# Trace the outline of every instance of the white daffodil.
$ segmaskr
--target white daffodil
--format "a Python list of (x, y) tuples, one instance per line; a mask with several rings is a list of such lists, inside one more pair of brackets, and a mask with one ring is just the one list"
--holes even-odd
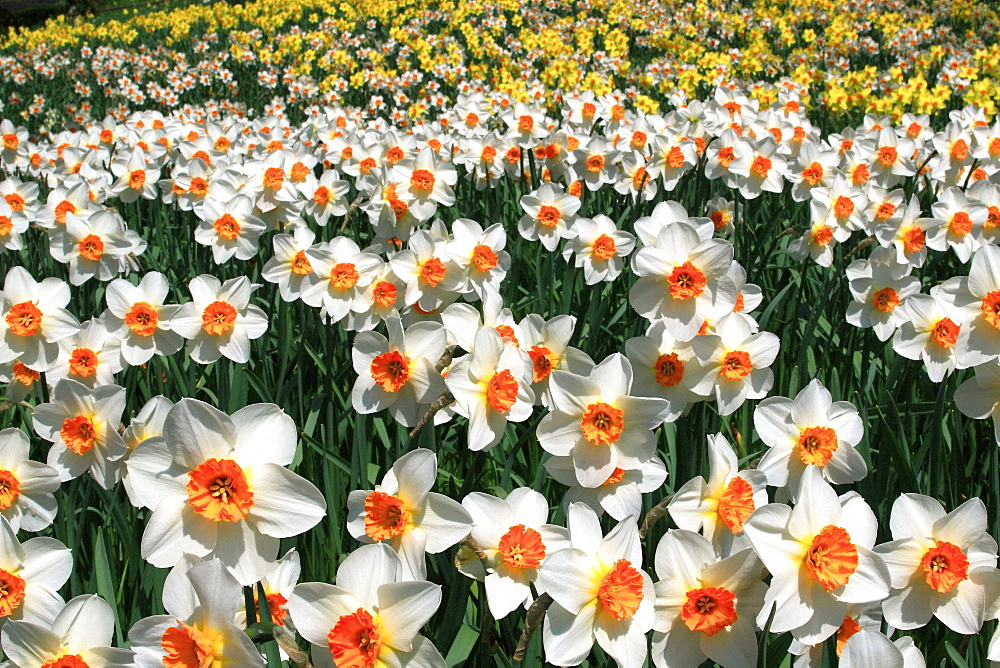
[(654, 624), (654, 587), (649, 575), (642, 570), (642, 552), (636, 522), (630, 517), (618, 524), (604, 537), (596, 512), (583, 504), (573, 504), (568, 508), (567, 517), (571, 547), (549, 555), (539, 572), (539, 580), (553, 601), (545, 616), (543, 628), (543, 643), (546, 661), (556, 665), (570, 666), (579, 664), (589, 655), (595, 642), (623, 668), (640, 668), (647, 657), (646, 634)]
[(57, 592), (68, 580), (72, 572), (73, 562), (71, 551), (56, 539), (45, 537), (36, 537), (22, 543), (17, 539), (15, 530), (4, 517), (0, 522), (0, 624), (5, 624), (10, 620), (21, 620), (42, 626), (49, 627), (65, 603)]
[(288, 604), (289, 612), (297, 630), (312, 646), (312, 661), (321, 668), (340, 666), (392, 666), (400, 668), (444, 668), (447, 664), (432, 643), (418, 633), (437, 610), (441, 602), (440, 586), (421, 579), (413, 580), (405, 577), (405, 570), (396, 554), (386, 545), (365, 545), (352, 552), (338, 567), (336, 584), (302, 583), (294, 588)]
[(273, 404), (251, 404), (230, 416), (203, 402), (185, 397), (171, 408), (164, 422), (162, 435), (145, 440), (134, 449), (126, 462), (138, 502), (153, 511), (142, 538), (142, 557), (158, 568), (169, 568), (177, 564), (185, 553), (208, 559), (218, 558), (243, 586), (263, 578), (278, 552), (279, 539), (298, 535), (316, 525), (326, 514), (325, 499), (312, 483), (286, 469), (295, 455), (297, 436), (294, 421)]
[(806, 468), (812, 466), (818, 468), (826, 480), (833, 484), (847, 484), (861, 479), (868, 473), (868, 465), (855, 448), (864, 436), (864, 426), (856, 407), (850, 402), (833, 402), (831, 393), (815, 378), (792, 399), (784, 397), (770, 397), (761, 402), (754, 411), (754, 425), (759, 436), (769, 448), (756, 468), (766, 474), (768, 486), (787, 487), (792, 499), (797, 495), (799, 482)]
[(542, 589), (537, 581), (538, 570), (544, 563), (547, 556), (570, 546), (567, 529), (547, 523), (549, 504), (539, 492), (523, 487), (514, 490), (504, 499), (478, 492), (470, 493), (461, 503), (473, 519), (472, 538), (486, 557), (485, 564), (476, 557), (463, 564), (462, 573), (484, 581), (488, 605), (494, 618), (501, 619), (520, 606), (529, 606), (532, 600), (531, 584), (535, 584), (536, 590)]
[(40, 531), (52, 524), (57, 512), (57, 506), (54, 495), (60, 484), (59, 472), (47, 465), (29, 459), (29, 439), (23, 431), (13, 428), (0, 430), (0, 512), (9, 522), (14, 531), (22, 530), (30, 532)]
[(375, 490), (354, 490), (348, 496), (348, 517), (347, 527), (352, 536), (365, 543), (385, 541), (399, 555), (402, 565), (402, 579), (421, 580), (426, 576), (425, 553), (436, 554), (459, 542), (471, 532), (473, 521), (467, 511), (457, 502), (447, 496), (429, 491), (437, 481), (437, 456), (427, 449), (416, 449), (397, 459)]
[(666, 468), (662, 460), (655, 456), (638, 468), (627, 470), (616, 468), (604, 483), (595, 488), (583, 487), (577, 480), (573, 456), (553, 456), (546, 460), (543, 465), (548, 473), (558, 482), (569, 487), (564, 497), (563, 504), (567, 506), (573, 503), (585, 503), (600, 515), (606, 511), (613, 518), (620, 521), (630, 516), (637, 517), (642, 513), (643, 500), (641, 495), (653, 492), (661, 488), (667, 476)]
[(701, 531), (719, 554), (726, 557), (751, 545), (743, 530), (744, 523), (755, 509), (767, 504), (766, 477), (763, 472), (751, 469), (740, 471), (735, 451), (721, 433), (708, 437), (710, 470), (708, 483), (701, 475), (686, 483), (677, 490), (667, 507), (671, 517), (680, 529), (691, 531)]
[(7, 273), (0, 303), (0, 362), (19, 361), (32, 370), (45, 372), (57, 362), (59, 351), (58, 341), (73, 335), (80, 329), (80, 323), (65, 308), (71, 297), (69, 287), (65, 282), (55, 278), (47, 278), (37, 283), (22, 266), (14, 266)]
[(266, 334), (268, 321), (266, 314), (259, 307), (249, 304), (251, 293), (257, 287), (244, 276), (228, 280), (224, 283), (211, 275), (203, 274), (191, 280), (189, 286), (193, 301), (180, 305), (170, 322), (170, 328), (188, 340), (187, 349), (192, 359), (201, 364), (207, 364), (218, 360), (223, 356), (237, 363), (246, 363), (250, 357), (250, 341)]
[(165, 276), (157, 271), (144, 274), (137, 287), (123, 279), (117, 279), (109, 284), (105, 293), (108, 309), (102, 317), (109, 332), (120, 339), (121, 356), (129, 365), (138, 366), (144, 364), (155, 354), (172, 355), (183, 346), (183, 336), (171, 330), (170, 323), (179, 306), (163, 304), (169, 293), (169, 284)]

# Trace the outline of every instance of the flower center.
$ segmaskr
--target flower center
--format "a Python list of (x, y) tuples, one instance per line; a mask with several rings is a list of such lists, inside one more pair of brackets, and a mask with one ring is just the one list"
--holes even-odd
[(370, 613), (360, 607), (355, 613), (341, 616), (328, 635), (328, 645), (336, 666), (342, 666), (350, 668), (370, 668), (376, 665), (381, 649), (381, 641), (377, 626)]
[(32, 302), (26, 301), (12, 306), (5, 318), (8, 325), (13, 334), (20, 336), (31, 336), (37, 333), (40, 328), (42, 320), (42, 313)]
[(837, 218), (845, 218), (850, 216), (854, 212), (855, 206), (853, 201), (849, 197), (841, 196), (836, 200), (834, 207), (834, 213)]
[(738, 620), (735, 605), (736, 596), (724, 587), (708, 587), (692, 590), (686, 592), (686, 601), (681, 610), (681, 617), (687, 627), (693, 631), (699, 631), (710, 637)]
[(290, 171), (290, 177), (293, 182), (304, 182), (310, 173), (310, 169), (303, 162), (295, 162)]
[(427, 192), (429, 192), (433, 189), (435, 182), (435, 177), (429, 170), (419, 169), (413, 171), (410, 181), (412, 187), (416, 190)]
[(517, 347), (519, 347), (519, 342), (512, 327), (509, 325), (500, 324), (494, 328), (503, 338), (508, 339)]
[(24, 598), (25, 590), (25, 582), (21, 577), (6, 570), (0, 569), (0, 617), (8, 617), (20, 606)]
[(806, 553), (803, 563), (809, 577), (829, 591), (844, 585), (858, 567), (858, 555), (856, 546), (852, 543), (848, 532), (839, 526), (827, 525), (814, 537)]
[(582, 105), (582, 116), (589, 119), (594, 117), (596, 113), (596, 107), (593, 103), (587, 102)]
[(22, 362), (18, 361), (13, 365), (13, 375), (15, 380), (25, 386), (29, 387), (40, 378), (40, 373), (25, 366)]
[(598, 173), (604, 169), (605, 163), (605, 158), (601, 155), (591, 155), (586, 162), (586, 169), (592, 173)]
[(988, 216), (983, 226), (986, 229), (991, 229), (1000, 226), (1000, 207), (996, 206), (988, 206)]
[(647, 134), (641, 131), (637, 130), (633, 132), (630, 142), (632, 146), (638, 150), (645, 146), (648, 139)]
[(720, 375), (729, 380), (736, 381), (741, 380), (749, 375), (753, 369), (753, 364), (748, 353), (744, 351), (732, 351), (727, 353), (722, 362), (720, 369)]
[(362, 174), (367, 175), (369, 174), (371, 170), (377, 166), (376, 162), (372, 157), (368, 157), (359, 162), (359, 169)]
[(643, 580), (641, 575), (631, 564), (627, 559), (620, 559), (604, 577), (599, 585), (598, 597), (604, 609), (614, 618), (620, 621), (632, 618), (638, 609), (643, 597)]
[(824, 170), (821, 164), (817, 162), (813, 162), (803, 170), (802, 177), (810, 186), (816, 186), (822, 179), (824, 174)]
[(518, 120), (518, 127), (521, 132), (530, 132), (533, 128), (534, 124), (534, 120), (532, 116), (528, 115), (521, 115)]
[(683, 265), (675, 266), (668, 278), (669, 290), (672, 298), (676, 300), (682, 300), (700, 296), (707, 285), (707, 279), (704, 273), (687, 260)]
[(305, 254), (305, 251), (301, 250), (296, 253), (291, 264), (291, 271), (298, 276), (307, 275), (313, 272), (311, 264)]
[(10, 207), (15, 212), (19, 212), (23, 210), (25, 203), (24, 198), (16, 192), (5, 195), (5, 199)]
[(492, 248), (481, 243), (474, 248), (472, 258), (473, 263), (478, 270), (484, 272), (488, 271), (496, 267), (499, 258)]
[(772, 166), (772, 161), (768, 158), (764, 156), (757, 156), (754, 160), (751, 166), (751, 171), (759, 177), (764, 178), (767, 176)]
[(953, 347), (957, 342), (957, 338), (960, 330), (960, 326), (956, 325), (951, 319), (946, 317), (937, 321), (932, 328), (931, 333), (932, 340), (940, 346), (945, 349)]
[(960, 211), (953, 215), (949, 224), (950, 230), (956, 235), (963, 236), (971, 232), (973, 227), (972, 220), (966, 212)]
[(234, 460), (210, 458), (188, 473), (189, 481), (186, 486), (190, 504), (197, 513), (212, 521), (236, 522), (245, 519), (254, 504), (254, 494), (251, 490), (241, 467)]
[(234, 240), (240, 233), (241, 227), (238, 221), (229, 213), (225, 213), (214, 222), (213, 226), (219, 237), (228, 240)]
[(480, 118), (475, 112), (471, 112), (467, 114), (465, 121), (468, 126), (476, 126), (479, 122)]
[(492, 146), (486, 145), (488, 146), (484, 146), (481, 152), (481, 158), (484, 162), (491, 163), (496, 157), (497, 153), (496, 149)]
[(436, 286), (445, 278), (446, 272), (446, 267), (439, 258), (433, 257), (422, 263), (420, 270), (420, 276), (423, 281), (432, 287)]
[(882, 146), (878, 152), (878, 159), (881, 164), (886, 167), (892, 166), (898, 158), (898, 152), (896, 148), (891, 146)]
[(677, 385), (682, 381), (684, 370), (684, 363), (679, 358), (676, 353), (661, 354), (654, 363), (655, 380), (660, 386), (667, 387), (672, 387)]
[(66, 418), (63, 422), (60, 432), (60, 436), (70, 450), (79, 455), (85, 454), (95, 445), (96, 437), (96, 428), (91, 418), (83, 414), (72, 418)]
[(561, 217), (559, 209), (555, 207), (547, 205), (542, 205), (539, 210), (537, 217), (539, 223), (546, 227), (555, 227), (560, 219)]
[(633, 187), (638, 190), (639, 189), (650, 180), (646, 168), (642, 166), (637, 168), (632, 177)]
[(279, 593), (265, 593), (266, 601), (267, 601), (272, 622), (284, 627), (284, 621), (287, 615), (287, 608), (285, 606), (288, 602), (286, 597)]
[(404, 509), (403, 501), (397, 497), (378, 491), (372, 491), (365, 499), (365, 532), (373, 541), (381, 541), (398, 536), (404, 532), (411, 516), (408, 511)]
[(752, 486), (742, 477), (736, 476), (729, 481), (718, 501), (717, 513), (733, 535), (741, 534), (743, 530), (743, 524), (755, 509)]
[(593, 256), (601, 260), (607, 260), (615, 256), (616, 252), (616, 245), (614, 239), (606, 234), (601, 234), (594, 242), (592, 252)]
[(981, 309), (987, 322), (995, 328), (1000, 330), (1000, 290), (994, 290), (987, 294), (983, 299), (981, 303)]
[(339, 263), (332, 268), (330, 278), (330, 283), (333, 288), (340, 290), (346, 290), (354, 287), (359, 280), (360, 275), (353, 263)]
[(902, 240), (906, 253), (916, 253), (921, 251), (925, 244), (925, 234), (921, 228), (913, 226), (907, 229), (902, 233)]
[(884, 221), (890, 218), (895, 214), (896, 206), (890, 202), (882, 202), (878, 208), (875, 215), (876, 219)]
[(140, 336), (146, 337), (151, 335), (156, 331), (158, 324), (158, 312), (152, 305), (147, 302), (136, 302), (125, 315), (124, 320), (132, 332)]
[(225, 302), (219, 301), (215, 301), (207, 306), (204, 310), (202, 316), (203, 323), (202, 328), (205, 332), (211, 335), (219, 336), (227, 333), (233, 329), (237, 315), (236, 309), (231, 305)]
[(97, 235), (89, 234), (78, 243), (78, 249), (79, 253), (85, 260), (96, 261), (102, 257), (104, 248), (104, 243)]
[(98, 359), (96, 354), (93, 350), (86, 348), (76, 348), (72, 353), (69, 359), (69, 368), (70, 374), (85, 378), (90, 376), (96, 372), (98, 364)]
[(189, 192), (197, 196), (202, 197), (208, 193), (208, 183), (204, 178), (198, 177), (191, 178)]
[(163, 664), (169, 668), (199, 668), (217, 665), (215, 650), (216, 640), (197, 626), (190, 626), (178, 620), (178, 625), (169, 628), (161, 635), (161, 646), (166, 653), (162, 660)]
[(520, 524), (510, 527), (500, 540), (498, 550), (504, 564), (517, 569), (533, 569), (539, 567), (546, 554), (544, 544), (538, 531)]
[(509, 370), (503, 370), (494, 374), (487, 384), (486, 391), (486, 396), (488, 404), (496, 411), (502, 414), (506, 414), (516, 401), (518, 390), (518, 383)]
[(146, 180), (146, 175), (145, 171), (140, 169), (130, 172), (129, 177), (129, 187), (134, 190), (139, 190), (144, 187)]
[(861, 185), (868, 182), (870, 175), (870, 170), (866, 164), (862, 163), (855, 167), (852, 173), (852, 180), (854, 185)]
[(602, 402), (590, 404), (581, 419), (581, 430), (586, 440), (595, 445), (610, 445), (618, 440), (624, 429), (624, 411)]
[(11, 507), (15, 503), (21, 492), (20, 485), (18, 480), (11, 471), (4, 469), (0, 469), (0, 510), (5, 510)]
[(964, 552), (952, 543), (941, 541), (936, 541), (935, 546), (924, 553), (920, 563), (925, 575), (926, 582), (934, 590), (941, 593), (948, 593), (961, 582), (967, 579), (970, 562)]
[(876, 310), (885, 313), (890, 313), (900, 304), (900, 299), (897, 292), (892, 287), (886, 287), (876, 292), (873, 296), (873, 305)]
[(370, 366), (370, 372), (373, 379), (378, 384), (387, 392), (398, 392), (405, 384), (409, 377), (410, 359), (398, 351), (390, 351), (374, 358)]
[(16, 134), (9, 133), (3, 135), (3, 144), (5, 149), (12, 150), (17, 150), (19, 144), (19, 140)]
[(683, 152), (679, 147), (673, 145), (667, 154), (666, 159), (666, 165), (672, 169), (679, 169), (685, 164), (685, 158)]
[(833, 238), (833, 233), (832, 229), (824, 225), (819, 225), (821, 226), (814, 227), (811, 234), (814, 245), (824, 246), (830, 243)]
[(826, 465), (832, 457), (838, 447), (838, 441), (836, 433), (831, 427), (810, 427), (801, 430), (796, 447), (797, 453), (804, 464), (808, 465), (812, 464), (821, 467)]
[(60, 224), (66, 224), (66, 217), (67, 213), (76, 213), (77, 209), (75, 205), (71, 202), (65, 200), (56, 205), (54, 212), (54, 216), (56, 221)]
[(552, 363), (549, 356), (553, 353), (550, 349), (544, 346), (534, 346), (528, 350), (528, 354), (531, 359), (533, 367), (533, 383), (539, 383), (543, 381), (548, 377), (552, 370)]
[(733, 313), (741, 313), (745, 308), (745, 301), (744, 296), (742, 292), (738, 292), (736, 298), (733, 309)]
[(379, 281), (375, 286), (373, 293), (373, 298), (376, 304), (384, 308), (392, 306), (397, 301), (397, 287), (392, 283), (388, 281)]
[(717, 157), (720, 163), (724, 168), (728, 168), (729, 166), (736, 158), (733, 147), (723, 147), (718, 151)]
[(854, 619), (846, 615), (843, 621), (837, 632), (837, 655), (840, 656), (846, 643), (850, 637), (861, 630), (859, 623)]
[(272, 167), (265, 170), (263, 181), (264, 187), (270, 189), (277, 189), (282, 186), (284, 179), (284, 171), (280, 168)]
[(329, 189), (325, 186), (319, 186), (314, 193), (313, 200), (317, 205), (324, 205), (330, 202), (331, 196)]
[(969, 148), (968, 143), (963, 139), (959, 139), (953, 143), (950, 153), (953, 159), (960, 162), (965, 160), (968, 156)]

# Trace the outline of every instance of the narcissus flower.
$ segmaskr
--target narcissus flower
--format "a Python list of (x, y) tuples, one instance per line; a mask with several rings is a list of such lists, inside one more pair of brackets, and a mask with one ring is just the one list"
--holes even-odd
[(919, 292), (921, 283), (918, 278), (909, 275), (913, 268), (910, 264), (900, 263), (890, 249), (879, 248), (874, 251), (869, 259), (856, 261), (849, 265), (846, 271), (853, 300), (847, 307), (846, 322), (861, 328), (871, 327), (880, 341), (888, 340), (899, 326), (907, 321), (908, 311), (904, 307), (909, 297)]
[(110, 333), (102, 320), (93, 317), (90, 321), (83, 323), (79, 332), (59, 341), (60, 353), (57, 362), (46, 374), (46, 380), (51, 388), (65, 377), (92, 387), (114, 383), (114, 375), (122, 370), (123, 364), (120, 348), (121, 342), (118, 337)]
[(577, 481), (573, 457), (569, 456), (553, 456), (546, 460), (543, 465), (548, 473), (558, 482), (569, 487), (563, 499), (564, 506), (574, 503), (585, 503), (601, 516), (606, 511), (613, 518), (620, 521), (630, 516), (637, 517), (642, 513), (642, 495), (659, 490), (668, 476), (664, 463), (655, 455), (638, 469), (625, 470), (617, 467), (603, 484), (596, 488), (584, 487)]
[(358, 413), (369, 414), (388, 408), (395, 419), (406, 426), (415, 426), (428, 405), (444, 393), (446, 388), (442, 375), (434, 368), (447, 346), (447, 337), (444, 327), (437, 323), (417, 323), (404, 330), (398, 314), (386, 319), (387, 337), (377, 332), (363, 332), (355, 338), (352, 356), (354, 369), (358, 376), (352, 392), (352, 405)]
[(733, 260), (733, 245), (722, 239), (702, 240), (697, 231), (687, 223), (677, 222), (665, 227), (659, 234), (655, 246), (645, 246), (638, 251), (632, 262), (632, 269), (640, 276), (629, 292), (630, 305), (642, 316), (652, 321), (663, 319), (678, 340), (689, 340), (696, 335), (706, 319), (716, 319), (731, 311), (736, 303), (737, 290), (727, 274)]
[(545, 183), (532, 193), (521, 197), (520, 204), (525, 213), (518, 221), (518, 229), (522, 237), (530, 241), (540, 240), (544, 248), (550, 252), (555, 250), (560, 239), (573, 237), (576, 233), (573, 225), (582, 200), (566, 193), (561, 186), (551, 183)]
[(655, 438), (653, 432), (663, 421), (668, 411), (668, 405), (663, 399), (631, 396), (632, 374), (631, 365), (623, 355), (615, 353), (594, 367), (587, 378), (563, 370), (551, 372), (550, 389), (554, 409), (539, 424), (536, 432), (541, 446), (553, 455), (573, 457), (577, 480), (584, 487), (596, 488), (606, 482), (616, 469), (630, 470), (639, 468), (655, 454)]
[(262, 578), (277, 555), (279, 540), (305, 532), (325, 517), (326, 503), (321, 493), (310, 482), (286, 469), (295, 455), (297, 438), (294, 421), (273, 404), (252, 404), (229, 416), (206, 403), (185, 397), (170, 410), (164, 422), (162, 435), (139, 443), (126, 461), (138, 502), (153, 511), (142, 538), (142, 556), (156, 567), (174, 567), (185, 553), (208, 559), (217, 557), (242, 584), (247, 585)]
[(303, 224), (295, 227), (291, 234), (277, 234), (272, 239), (274, 254), (263, 267), (262, 276), (266, 281), (277, 284), (282, 299), (287, 302), (292, 302), (300, 298), (311, 286), (316, 279), (315, 272), (306, 254), (315, 240), (315, 233)]
[(583, 267), (586, 285), (593, 285), (602, 281), (613, 281), (620, 275), (624, 264), (624, 258), (630, 254), (635, 246), (635, 238), (632, 234), (618, 229), (609, 217), (598, 214), (593, 219), (581, 218), (575, 222), (577, 236), (569, 240), (562, 255), (568, 262), (572, 257), (576, 267)]
[(471, 450), (484, 450), (496, 445), (502, 437), (509, 421), (521, 422), (529, 418), (533, 412), (534, 394), (531, 387), (532, 369), (530, 357), (510, 340), (503, 337), (493, 327), (483, 327), (476, 333), (473, 353), (456, 362), (452, 367), (445, 381), (455, 398), (456, 412), (468, 419), (468, 444)]
[[(845, 668), (861, 668), (871, 666), (900, 666), (904, 668), (924, 668), (926, 664), (924, 657), (916, 646), (911, 636), (904, 636), (892, 641), (877, 629), (863, 629), (851, 635), (842, 646), (839, 665)], [(838, 648), (841, 646), (838, 638)]]
[(905, 306), (909, 319), (894, 334), (892, 344), (895, 351), (902, 356), (911, 359), (923, 361), (931, 381), (937, 383), (941, 382), (957, 368), (967, 368), (958, 362), (956, 346), (961, 328), (947, 316), (945, 308), (936, 297), (937, 289), (932, 287), (930, 295), (916, 294), (909, 297)]
[(568, 532), (565, 528), (546, 523), (548, 516), (548, 503), (540, 493), (529, 488), (522, 487), (514, 490), (503, 500), (487, 494), (474, 492), (464, 498), (462, 504), (474, 521), (471, 537), (486, 556), (485, 564), (476, 557), (463, 564), (462, 573), (484, 581), (489, 609), (495, 619), (501, 619), (520, 606), (529, 606), (532, 600), (531, 583), (540, 591), (540, 584), (536, 582), (537, 575), (547, 556), (570, 546)]
[(402, 579), (421, 580), (426, 576), (425, 553), (436, 554), (459, 542), (469, 534), (472, 528), (472, 518), (460, 504), (447, 496), (429, 491), (437, 479), (437, 456), (427, 449), (416, 449), (397, 459), (375, 490), (354, 490), (348, 497), (348, 530), (354, 538), (366, 543), (386, 541), (400, 556), (402, 567)]
[(708, 482), (700, 475), (679, 488), (668, 505), (669, 514), (679, 528), (689, 531), (701, 531), (712, 544), (717, 552), (725, 557), (751, 545), (743, 530), (743, 524), (756, 508), (767, 504), (766, 477), (763, 472), (751, 469), (740, 471), (735, 451), (721, 433), (708, 437), (710, 470)]
[(51, 524), (57, 513), (57, 506), (54, 495), (60, 484), (59, 472), (47, 465), (29, 459), (29, 441), (27, 435), (19, 429), (10, 428), (0, 431), (0, 512), (9, 522), (14, 531), (22, 530), (31, 532), (40, 531)]
[(979, 633), (988, 608), (1000, 593), (1000, 575), (997, 571), (997, 543), (989, 534), (986, 508), (980, 499), (973, 497), (947, 515), (939, 500), (916, 494), (903, 494), (894, 502), (890, 516), (891, 542), (880, 545), (875, 550), (884, 560), (892, 576), (893, 593), (882, 604), (886, 621), (895, 628), (906, 630), (920, 628), (935, 617), (955, 632), (968, 635)]
[(394, 254), (390, 262), (393, 271), (400, 280), (406, 283), (405, 305), (415, 305), (426, 312), (436, 310), (454, 292), (464, 292), (465, 275), (447, 253), (447, 241), (435, 240), (427, 230), (419, 230), (410, 237), (409, 249)]
[(41, 372), (47, 371), (57, 360), (59, 352), (58, 341), (74, 334), (80, 329), (79, 321), (65, 309), (71, 298), (69, 288), (65, 282), (55, 278), (47, 278), (37, 283), (24, 267), (14, 266), (7, 272), (0, 304), (0, 362), (19, 361), (30, 369)]
[(698, 367), (685, 376), (685, 382), (692, 391), (703, 396), (714, 394), (718, 403), (720, 415), (730, 415), (748, 399), (759, 399), (766, 396), (773, 383), (773, 372), (768, 368), (776, 358), (780, 345), (778, 337), (769, 332), (752, 333), (749, 323), (739, 314), (729, 313), (717, 322), (714, 333), (693, 338), (691, 344), (699, 363)]
[(645, 635), (654, 624), (654, 587), (649, 575), (642, 570), (642, 552), (636, 522), (630, 517), (616, 525), (607, 536), (603, 535), (596, 513), (585, 504), (572, 504), (567, 514), (571, 547), (549, 555), (539, 573), (539, 581), (554, 601), (546, 613), (543, 628), (543, 640), (546, 662), (565, 666), (578, 665), (589, 655), (595, 642), (623, 668), (639, 668), (648, 654)]
[(438, 609), (441, 601), (440, 586), (421, 579), (408, 579), (397, 555), (387, 545), (365, 545), (351, 553), (338, 567), (336, 584), (302, 583), (295, 587), (289, 600), (288, 607), (296, 629), (312, 646), (312, 659), (319, 666), (397, 666), (401, 668), (445, 668), (446, 663), (433, 644), (418, 632)]
[(655, 607), (652, 646), (653, 663), (659, 668), (696, 668), (709, 659), (725, 667), (753, 666), (757, 659), (756, 618), (763, 604), (766, 587), (761, 580), (762, 565), (753, 550), (747, 547), (720, 561), (708, 539), (694, 532), (683, 530), (672, 530), (663, 536), (657, 546), (654, 564), (659, 581), (655, 583)]
[(382, 260), (373, 253), (362, 251), (354, 241), (339, 235), (329, 242), (308, 248), (304, 254), (306, 262), (313, 270), (313, 278), (302, 293), (302, 300), (310, 306), (321, 307), (333, 322), (338, 322), (351, 312), (363, 312), (371, 306), (371, 295), (366, 289), (373, 281), (382, 267)]
[(147, 668), (231, 665), (263, 667), (264, 662), (251, 640), (234, 622), (243, 600), (239, 584), (218, 559), (205, 562), (188, 554), (167, 576), (163, 590), (163, 604), (167, 614), (148, 617), (135, 623), (129, 631), (128, 636), (135, 654), (135, 665), (139, 668)]
[(560, 369), (581, 375), (587, 374), (594, 365), (593, 360), (585, 353), (578, 349), (568, 345), (576, 325), (576, 317), (569, 315), (559, 315), (547, 320), (536, 314), (529, 314), (519, 323), (524, 334), (521, 346), (528, 354), (532, 362), (532, 379), (536, 402), (551, 407), (550, 395), (548, 389), (552, 370)]
[(496, 223), (483, 230), (479, 223), (465, 218), (460, 218), (453, 223), (453, 239), (444, 247), (447, 253), (465, 275), (469, 286), (482, 299), (487, 290), (497, 291), (511, 265), (510, 254), (503, 250), (507, 242), (506, 235), (502, 224)]
[(103, 599), (95, 595), (83, 595), (70, 600), (50, 624), (42, 625), (25, 621), (11, 621), (4, 626), (0, 643), (8, 660), (20, 668), (74, 668), (83, 666), (118, 667), (125, 668), (134, 665), (133, 650), (110, 648), (115, 625), (115, 617), (110, 605)]
[(211, 247), (215, 264), (223, 264), (234, 256), (239, 260), (248, 260), (256, 255), (258, 248), (258, 239), (266, 228), (265, 224), (253, 214), (254, 202), (245, 195), (237, 195), (227, 202), (223, 202), (210, 198), (205, 200), (203, 206), (197, 210), (200, 221), (194, 233), (195, 240), (200, 244)]
[(66, 214), (66, 224), (50, 231), (50, 254), (59, 262), (68, 263), (70, 284), (79, 285), (92, 278), (107, 281), (117, 276), (128, 267), (124, 256), (134, 251), (134, 238), (127, 234), (123, 218), (106, 210), (102, 210), (84, 218), (71, 214)]
[(691, 391), (684, 382), (685, 372), (691, 372), (699, 363), (690, 344), (677, 341), (666, 324), (660, 320), (650, 325), (645, 336), (632, 338), (625, 342), (625, 352), (632, 366), (634, 377), (633, 390), (637, 395), (660, 398), (668, 402), (669, 408), (665, 421), (672, 422), (681, 417), (691, 404), (701, 401), (703, 397)]
[(207, 364), (218, 360), (223, 356), (237, 363), (246, 363), (250, 356), (250, 341), (262, 337), (267, 330), (267, 316), (261, 309), (249, 303), (252, 291), (257, 287), (244, 276), (228, 280), (224, 284), (212, 275), (203, 274), (191, 280), (189, 286), (193, 300), (180, 306), (171, 321), (170, 328), (188, 340), (187, 349), (192, 359), (201, 364)]
[(986, 245), (974, 254), (968, 277), (955, 277), (947, 280), (938, 287), (937, 297), (942, 301), (951, 320), (961, 328), (957, 342), (958, 361), (967, 366), (979, 365), (994, 359), (1000, 354), (1000, 246)]
[(45, 537), (36, 537), (21, 543), (16, 537), (14, 528), (3, 517), (0, 521), (0, 624), (5, 624), (9, 620), (21, 620), (49, 627), (65, 603), (57, 592), (70, 577), (73, 566), (71, 551), (56, 539)]
[(867, 462), (855, 448), (864, 436), (864, 426), (856, 407), (850, 402), (833, 402), (831, 393), (815, 378), (792, 399), (784, 397), (770, 397), (761, 402), (754, 411), (754, 425), (759, 436), (769, 449), (756, 467), (766, 475), (768, 486), (787, 487), (792, 499), (797, 495), (799, 482), (806, 468), (812, 466), (818, 468), (826, 480), (833, 484), (846, 484), (862, 479), (868, 472)]
[(169, 284), (165, 276), (157, 271), (144, 274), (137, 287), (123, 279), (117, 279), (109, 284), (105, 293), (108, 309), (102, 318), (109, 331), (120, 339), (121, 356), (130, 365), (136, 366), (147, 363), (154, 354), (171, 355), (178, 351), (183, 343), (183, 336), (171, 330), (170, 323), (179, 306), (163, 304), (169, 293)]
[(73, 480), (89, 469), (93, 478), (105, 489), (112, 489), (121, 477), (121, 461), (128, 450), (118, 431), (125, 405), (125, 388), (115, 385), (105, 385), (91, 389), (74, 380), (64, 379), (57, 384), (52, 393), (51, 402), (38, 405), (32, 413), (33, 426), (38, 435), (52, 443), (47, 459), (47, 464), (57, 470), (61, 481)]
[[(123, 431), (123, 436), (128, 452), (127, 456), (142, 442), (162, 434), (163, 425), (170, 409), (174, 406), (174, 402), (161, 395), (157, 395), (149, 400), (132, 419), (128, 427)], [(133, 481), (126, 468), (123, 478), (123, 485), (131, 503), (136, 507), (143, 507), (134, 490)]]
[(809, 466), (802, 476), (798, 500), (793, 509), (784, 504), (772, 503), (756, 510), (743, 525), (755, 551), (772, 575), (764, 606), (756, 619), (762, 627), (773, 614), (770, 628), (775, 634), (790, 631), (795, 639), (807, 645), (819, 643), (838, 631), (851, 604), (871, 603), (886, 598), (890, 590), (890, 573), (880, 557), (872, 551), (877, 532), (877, 521), (870, 507), (856, 492), (849, 492), (838, 498), (830, 485), (824, 481), (817, 467)]

